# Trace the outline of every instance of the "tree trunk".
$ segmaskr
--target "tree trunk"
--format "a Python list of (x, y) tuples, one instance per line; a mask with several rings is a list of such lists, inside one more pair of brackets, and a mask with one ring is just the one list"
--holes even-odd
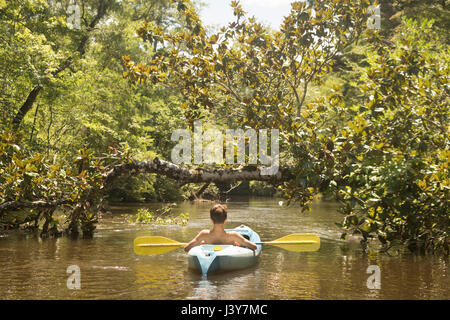
[(38, 86), (35, 86), (29, 94), (26, 100), (17, 113), (12, 122), (14, 131), (15, 130), (17, 130), (23, 120), (25, 116), (31, 109), (38, 95), (42, 88), (39, 84)]

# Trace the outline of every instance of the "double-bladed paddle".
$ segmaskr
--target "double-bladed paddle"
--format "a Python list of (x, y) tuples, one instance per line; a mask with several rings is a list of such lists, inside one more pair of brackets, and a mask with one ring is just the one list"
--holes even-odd
[[(256, 242), (257, 245), (272, 245), (289, 251), (298, 252), (308, 252), (317, 251), (320, 247), (320, 238), (314, 234), (291, 234), (275, 240), (267, 242)], [(143, 236), (135, 239), (134, 242), (134, 250), (136, 254), (143, 255), (147, 255), (162, 254), (186, 245), (188, 243), (182, 243), (160, 236)]]

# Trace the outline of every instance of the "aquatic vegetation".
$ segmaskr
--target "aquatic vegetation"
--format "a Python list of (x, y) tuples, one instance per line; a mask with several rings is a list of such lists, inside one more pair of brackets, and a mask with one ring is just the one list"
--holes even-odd
[(189, 213), (181, 213), (178, 215), (173, 215), (172, 210), (176, 205), (175, 203), (172, 203), (155, 210), (150, 210), (146, 208), (139, 208), (135, 216), (127, 215), (126, 217), (129, 223), (144, 224), (152, 224), (167, 225), (171, 224), (180, 225), (186, 225), (189, 221)]

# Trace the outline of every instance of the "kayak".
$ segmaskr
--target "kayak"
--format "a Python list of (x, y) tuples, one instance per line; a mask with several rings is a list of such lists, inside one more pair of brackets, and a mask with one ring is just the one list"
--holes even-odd
[[(254, 251), (248, 248), (231, 245), (213, 244), (205, 244), (207, 245), (194, 246), (188, 253), (188, 268), (199, 271), (204, 275), (224, 271), (229, 271), (243, 269), (249, 267), (257, 262), (261, 252), (261, 244), (257, 244), (257, 249)], [(233, 229), (226, 229), (226, 231), (234, 231), (239, 233), (252, 242), (257, 243), (261, 242), (258, 234), (247, 226), (243, 225)]]

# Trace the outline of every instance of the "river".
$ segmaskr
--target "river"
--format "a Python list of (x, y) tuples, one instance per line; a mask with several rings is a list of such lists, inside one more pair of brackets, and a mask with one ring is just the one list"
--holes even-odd
[[(36, 236), (13, 231), (0, 233), (0, 299), (266, 299), (450, 299), (449, 280), (449, 258), (441, 256), (423, 256), (404, 253), (387, 255), (374, 252), (367, 254), (362, 251), (357, 241), (341, 242), (339, 228), (333, 223), (341, 220), (336, 203), (319, 201), (314, 203), (310, 212), (302, 213), (295, 207), (279, 207), (279, 199), (251, 198), (228, 203), (228, 229), (245, 223), (260, 234), (262, 241), (270, 241), (292, 233), (316, 233), (321, 239), (320, 251), (296, 253), (269, 246), (264, 247), (258, 263), (249, 269), (204, 277), (188, 269), (186, 255), (181, 248), (162, 255), (148, 256), (137, 256), (133, 250), (133, 241), (137, 236), (150, 235), (160, 235), (182, 242), (187, 242), (201, 230), (210, 227), (209, 213), (210, 203), (180, 203), (177, 207), (177, 212), (190, 212), (191, 219), (186, 226), (153, 226), (128, 224), (124, 214), (134, 214), (139, 206), (112, 206), (112, 212), (101, 216), (94, 238), (73, 240), (66, 237), (43, 240)], [(79, 266), (81, 289), (69, 290), (67, 286), (67, 268), (73, 265)], [(373, 275), (367, 272), (368, 266), (377, 266), (380, 271), (380, 289), (368, 289), (367, 280)], [(153, 208), (160, 205), (152, 203)]]

